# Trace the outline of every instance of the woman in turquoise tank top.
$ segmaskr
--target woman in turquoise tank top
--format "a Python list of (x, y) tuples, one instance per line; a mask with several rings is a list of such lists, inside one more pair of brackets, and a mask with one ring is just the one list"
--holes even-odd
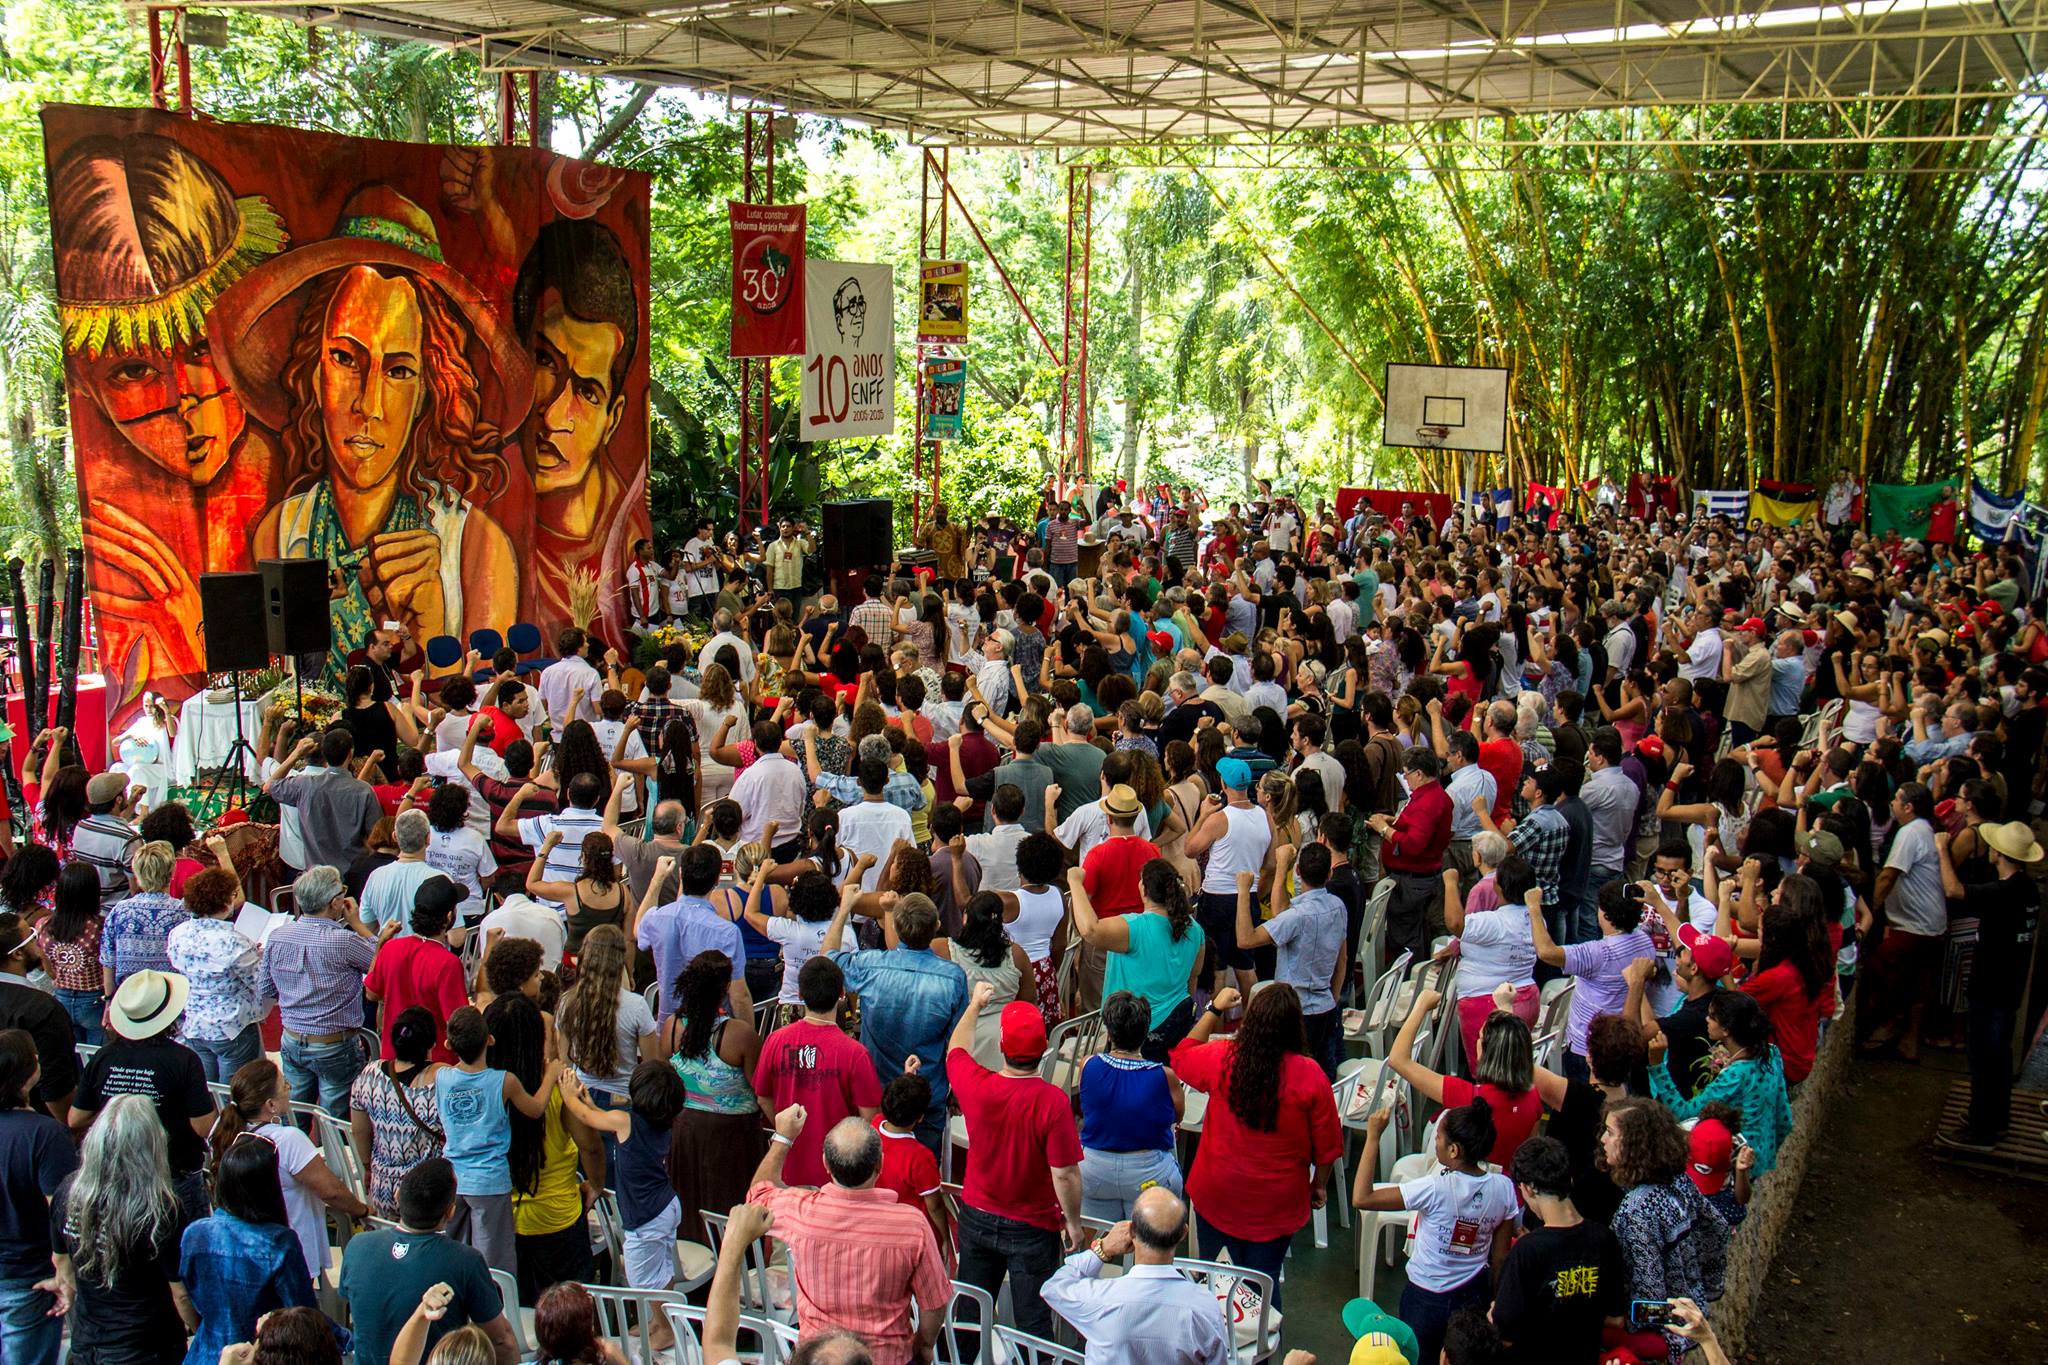
[(761, 1045), (751, 1019), (729, 1017), (722, 1012), (734, 964), (726, 954), (713, 950), (697, 954), (682, 971), (676, 987), (677, 1014), (664, 1025), (663, 1043), (686, 1090), (685, 1107), (674, 1126), (668, 1162), (670, 1179), (686, 1210), (682, 1236), (697, 1239), (695, 1210), (729, 1208), (745, 1199), (748, 1183), (766, 1144), (752, 1078)]

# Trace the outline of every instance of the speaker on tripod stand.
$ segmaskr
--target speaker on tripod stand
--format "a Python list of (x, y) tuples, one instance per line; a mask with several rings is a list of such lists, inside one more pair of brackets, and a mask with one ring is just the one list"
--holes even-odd
[(227, 783), (230, 807), (245, 804), (248, 796), (248, 769), (261, 764), (244, 731), (239, 673), (264, 669), (270, 662), (269, 635), (266, 626), (263, 575), (257, 572), (204, 573), (199, 576), (205, 665), (210, 673), (230, 673), (233, 693), (235, 740), (222, 764), (203, 791), (208, 798), (218, 794)]

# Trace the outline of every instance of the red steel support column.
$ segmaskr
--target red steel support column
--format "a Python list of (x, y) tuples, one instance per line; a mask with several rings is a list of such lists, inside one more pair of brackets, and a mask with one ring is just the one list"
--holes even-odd
[(1071, 407), (1073, 378), (1073, 304), (1074, 223), (1076, 191), (1076, 168), (1070, 164), (1066, 169), (1066, 208), (1063, 274), (1063, 335), (1061, 357), (1061, 406), (1055, 477), (1057, 487), (1064, 488), (1071, 438)]
[[(925, 454), (922, 436), (926, 397), (923, 361), (924, 347), (914, 343), (914, 413), (912, 433), (913, 477), (911, 506), (913, 527), (921, 521)], [(923, 261), (929, 257), (930, 187), (932, 168), (930, 153), (927, 149), (920, 157), (920, 199), (918, 254), (920, 274)], [(921, 277), (911, 293), (914, 301), (921, 300)], [(916, 310), (921, 325), (921, 302)]]
[(160, 10), (152, 6), (147, 12), (147, 23), (149, 47), (149, 82), (150, 100), (152, 107), (161, 110), (166, 108), (165, 85), (165, 56), (162, 37)]
[(539, 73), (536, 69), (527, 71), (528, 145), (538, 148), (541, 144), (539, 116), (540, 109), (539, 96)]
[(175, 46), (179, 86), (179, 110), (189, 117), (193, 110), (191, 92), (191, 75), (189, 53), (189, 46), (186, 40), (184, 26), (186, 11), (181, 9), (177, 11), (177, 34)]
[(1076, 465), (1078, 481), (1085, 482), (1089, 475), (1091, 463), (1090, 437), (1089, 348), (1092, 295), (1092, 219), (1093, 173), (1084, 172), (1087, 176), (1084, 192), (1083, 275), (1079, 362)]
[(499, 121), (499, 142), (504, 145), (513, 145), (516, 141), (516, 100), (513, 74), (509, 71), (500, 71), (499, 76), (498, 103)]
[[(942, 190), (939, 206), (939, 250), (941, 259), (948, 258), (949, 225), (950, 217), (947, 199), (952, 193), (950, 181), (950, 144), (941, 150), (940, 174)], [(939, 496), (942, 455), (942, 443), (933, 442), (931, 446), (928, 476), (928, 490), (931, 501), (937, 503)], [(965, 397), (963, 389), (961, 400), (964, 412)]]

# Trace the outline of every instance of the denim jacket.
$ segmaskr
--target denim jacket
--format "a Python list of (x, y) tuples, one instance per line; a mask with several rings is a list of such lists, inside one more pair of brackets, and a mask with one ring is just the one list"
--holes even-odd
[(949, 1090), (945, 1070), (946, 1045), (952, 1029), (964, 1013), (970, 997), (966, 975), (961, 968), (929, 951), (900, 948), (884, 950), (842, 950), (831, 955), (844, 973), (846, 989), (861, 996), (862, 1039), (881, 1078), (890, 1079), (903, 1072), (905, 1060), (913, 1052), (921, 1058), (920, 1073), (930, 1081), (934, 1109), (943, 1108)]
[[(287, 1224), (251, 1224), (220, 1211), (187, 1227), (181, 1241), (180, 1276), (202, 1319), (185, 1356), (186, 1365), (215, 1365), (224, 1347), (253, 1339), (256, 1321), (267, 1312), (288, 1307), (318, 1307), (300, 1241)], [(348, 1333), (335, 1328), (344, 1353), (349, 1347)]]

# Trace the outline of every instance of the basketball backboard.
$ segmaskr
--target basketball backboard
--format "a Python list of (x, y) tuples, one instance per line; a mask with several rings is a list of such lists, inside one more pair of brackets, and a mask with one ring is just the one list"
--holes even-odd
[(1505, 450), (1508, 369), (1495, 367), (1460, 367), (1389, 363), (1385, 368), (1383, 442), (1389, 446), (1497, 453)]

